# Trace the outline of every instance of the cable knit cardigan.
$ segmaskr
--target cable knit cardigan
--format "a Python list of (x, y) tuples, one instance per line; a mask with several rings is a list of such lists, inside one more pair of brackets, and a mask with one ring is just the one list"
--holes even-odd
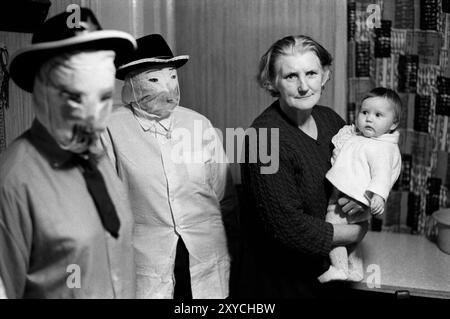
[[(326, 259), (332, 246), (333, 229), (332, 225), (324, 221), (328, 201), (332, 188), (330, 183), (324, 178), (331, 165), (330, 160), (333, 148), (331, 139), (345, 123), (331, 108), (316, 105), (312, 111), (318, 130), (317, 140), (313, 139), (298, 128), (281, 110), (277, 100), (258, 117), (251, 126), (259, 132), (263, 128), (267, 128), (269, 134), (272, 128), (279, 128), (279, 170), (274, 174), (261, 174), (262, 162), (248, 163), (249, 157), (241, 166), (242, 180), (246, 209), (241, 213), (244, 235), (250, 242), (251, 251), (259, 250), (269, 263), (272, 271), (276, 264), (284, 264), (278, 271), (285, 271), (286, 265), (293, 264), (301, 265), (305, 269), (316, 269), (315, 274), (308, 274), (311, 278), (320, 272), (319, 263)], [(270, 145), (270, 136), (268, 150), (278, 145)], [(254, 146), (246, 143), (246, 149)]]

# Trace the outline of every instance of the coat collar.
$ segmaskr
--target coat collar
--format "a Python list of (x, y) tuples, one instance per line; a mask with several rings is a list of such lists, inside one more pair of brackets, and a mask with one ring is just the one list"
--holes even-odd
[(171, 134), (172, 129), (173, 125), (173, 117), (172, 115), (167, 118), (160, 119), (154, 116), (136, 108), (130, 107), (132, 111), (134, 116), (140, 125), (143, 131), (146, 132), (150, 131), (150, 132), (167, 136)]

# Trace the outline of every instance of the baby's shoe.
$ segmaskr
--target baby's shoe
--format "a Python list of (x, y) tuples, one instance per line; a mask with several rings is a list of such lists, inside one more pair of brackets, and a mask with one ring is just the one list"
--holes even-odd
[(320, 283), (324, 283), (332, 281), (344, 281), (348, 279), (348, 277), (344, 270), (335, 267), (331, 265), (328, 270), (318, 277), (318, 279)]

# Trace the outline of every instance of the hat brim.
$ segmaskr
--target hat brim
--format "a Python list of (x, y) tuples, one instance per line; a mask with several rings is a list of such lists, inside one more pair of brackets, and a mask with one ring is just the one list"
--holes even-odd
[(144, 68), (164, 64), (168, 64), (172, 65), (176, 68), (183, 66), (189, 59), (189, 55), (182, 55), (167, 59), (159, 58), (147, 58), (133, 61), (129, 63), (123, 65), (119, 67), (116, 73), (116, 78), (120, 80), (124, 80), (127, 74), (133, 71)]
[(116, 66), (120, 65), (125, 58), (138, 47), (136, 41), (129, 33), (115, 30), (99, 30), (63, 40), (34, 44), (19, 50), (12, 56), (9, 71), (11, 77), (18, 86), (24, 90), (31, 93), (33, 89), (35, 75), (39, 67), (47, 60), (52, 57), (61, 53), (73, 50), (113, 50), (116, 54), (115, 62)]

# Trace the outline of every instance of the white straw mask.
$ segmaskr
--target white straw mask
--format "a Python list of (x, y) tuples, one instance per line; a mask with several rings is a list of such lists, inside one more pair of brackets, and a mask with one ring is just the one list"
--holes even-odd
[(42, 65), (35, 79), (33, 93), (33, 98), (37, 118), (46, 128), (61, 148), (77, 153), (93, 150), (100, 133), (105, 129), (107, 120), (112, 110), (115, 68), (114, 63), (115, 53), (111, 51), (94, 51), (90, 52), (78, 52), (54, 57)]
[(154, 117), (160, 119), (168, 117), (179, 103), (180, 97), (179, 87), (176, 70), (172, 68), (162, 68), (160, 69), (143, 71), (134, 75), (128, 76), (125, 81), (122, 91), (122, 100), (126, 105), (131, 105), (136, 109), (145, 113), (150, 117)]

